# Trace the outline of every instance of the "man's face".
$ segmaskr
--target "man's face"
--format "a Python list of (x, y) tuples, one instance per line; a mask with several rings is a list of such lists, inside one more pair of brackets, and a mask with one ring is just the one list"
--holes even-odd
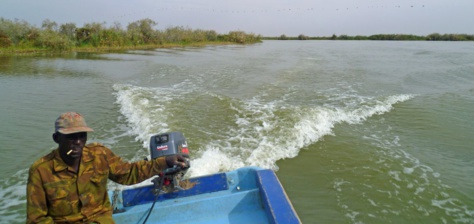
[(66, 134), (57, 133), (57, 142), (59, 146), (59, 152), (62, 156), (64, 158), (80, 158), (82, 155), (83, 147), (85, 146), (87, 139), (87, 132), (78, 132), (80, 133)]

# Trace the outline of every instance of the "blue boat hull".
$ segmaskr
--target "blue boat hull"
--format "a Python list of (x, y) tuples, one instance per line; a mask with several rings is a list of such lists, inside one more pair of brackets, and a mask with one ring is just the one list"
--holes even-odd
[[(233, 171), (188, 179), (196, 185), (190, 189), (161, 195), (156, 199), (156, 203), (146, 223), (245, 223), (301, 223), (289, 199), (275, 174), (272, 170), (255, 167), (245, 167)], [(113, 214), (116, 223), (143, 223), (156, 197), (153, 193), (153, 185), (131, 189), (127, 189), (115, 195), (119, 197), (115, 206), (125, 212)], [(113, 199), (113, 191), (108, 193)]]

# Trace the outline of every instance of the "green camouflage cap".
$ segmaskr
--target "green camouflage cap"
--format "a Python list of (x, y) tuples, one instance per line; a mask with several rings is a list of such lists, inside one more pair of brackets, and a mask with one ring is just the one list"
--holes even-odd
[(56, 119), (55, 124), (55, 131), (64, 134), (69, 134), (81, 132), (91, 132), (94, 130), (90, 128), (87, 125), (83, 116), (76, 112), (67, 112), (62, 114)]

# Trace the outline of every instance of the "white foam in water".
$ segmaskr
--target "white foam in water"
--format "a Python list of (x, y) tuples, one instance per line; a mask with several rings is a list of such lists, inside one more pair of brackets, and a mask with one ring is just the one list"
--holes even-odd
[[(117, 91), (116, 93), (117, 103), (120, 104), (120, 111), (127, 119), (131, 129), (129, 134), (137, 136), (137, 140), (143, 142), (144, 147), (148, 147), (148, 142), (151, 134), (165, 132), (168, 130), (168, 126), (165, 122), (168, 118), (168, 114), (167, 114), (163, 104), (150, 104), (150, 100), (155, 96), (154, 92), (160, 89), (151, 90), (153, 89), (128, 85), (115, 84), (113, 88)], [(160, 102), (166, 102), (172, 99), (163, 94), (160, 94)]]
[(406, 174), (412, 174), (414, 170), (414, 168), (405, 167), (403, 172)]
[[(195, 176), (230, 170), (244, 166), (257, 166), (277, 170), (276, 161), (297, 156), (301, 149), (318, 141), (322, 136), (331, 134), (335, 125), (342, 122), (353, 123), (358, 123), (375, 114), (381, 114), (391, 110), (393, 104), (410, 99), (411, 95), (398, 95), (389, 97), (382, 101), (372, 100), (371, 104), (365, 104), (353, 110), (347, 110), (340, 108), (308, 107), (289, 107), (280, 101), (263, 102), (257, 98), (245, 102), (237, 101), (235, 106), (230, 106), (235, 112), (235, 123), (238, 128), (232, 130), (228, 130), (225, 136), (229, 136), (229, 141), (242, 142), (242, 144), (233, 145), (225, 144), (225, 139), (218, 142), (209, 142), (202, 151), (199, 158), (193, 158), (192, 167), (187, 173), (191, 176)], [(120, 111), (128, 120), (131, 130), (130, 134), (137, 136), (137, 140), (142, 141), (144, 147), (148, 148), (148, 140), (151, 134), (168, 131), (167, 119), (172, 119), (163, 102), (170, 102), (175, 97), (179, 97), (183, 94), (182, 89), (193, 89), (189, 88), (149, 88), (118, 84), (113, 87), (116, 91), (117, 101), (121, 107)], [(286, 117), (279, 117), (276, 113), (286, 112)], [(154, 104), (149, 101), (159, 99), (160, 104)], [(138, 159), (144, 155), (137, 155)]]
[[(441, 183), (440, 174), (436, 172), (430, 167), (421, 163), (418, 159), (405, 151), (404, 146), (399, 144), (399, 138), (392, 133), (385, 131), (378, 133), (369, 132), (370, 136), (364, 137), (377, 147), (377, 153), (370, 155), (375, 162), (371, 168), (388, 176), (387, 184), (378, 185), (377, 183), (370, 187), (357, 182), (346, 186), (339, 184), (341, 180), (334, 180), (334, 188), (337, 193), (337, 198), (339, 206), (348, 214), (354, 212), (345, 203), (344, 198), (349, 197), (354, 191), (351, 189), (364, 189), (357, 185), (364, 185), (367, 191), (362, 194), (369, 200), (373, 200), (371, 197), (375, 198), (379, 207), (387, 207), (381, 212), (384, 212), (396, 214), (405, 209), (412, 209), (425, 216), (444, 213), (447, 217), (439, 217), (445, 223), (449, 223), (448, 219), (456, 222), (454, 223), (472, 223), (473, 211), (460, 200), (446, 192), (452, 191), (450, 187)], [(410, 99), (403, 96), (395, 96), (381, 102), (389, 103), (385, 106), (381, 103), (371, 109), (365, 110), (377, 114), (377, 111), (389, 111), (391, 107), (391, 103), (400, 102), (400, 100)], [(403, 204), (407, 197), (416, 199)], [(402, 203), (390, 204), (393, 200), (402, 202)], [(357, 217), (352, 222), (360, 222)], [(370, 201), (367, 205), (374, 205)], [(381, 197), (387, 200), (380, 200)], [(377, 188), (375, 192), (372, 189)]]
[[(25, 216), (24, 211), (18, 211), (14, 212), (14, 207), (21, 206), (23, 209), (26, 202), (26, 182), (28, 173), (28, 169), (24, 169), (19, 171), (10, 178), (2, 180), (2, 185), (7, 187), (0, 187), (0, 198), (3, 198), (0, 201), (0, 223), (18, 223), (18, 220), (25, 220)], [(11, 183), (10, 179), (20, 180), (13, 184)]]
[[(249, 164), (260, 166), (267, 168), (277, 169), (275, 162), (280, 159), (293, 157), (297, 155), (300, 149), (316, 142), (323, 136), (332, 134), (332, 130), (336, 124), (345, 122), (350, 124), (359, 123), (371, 116), (388, 112), (392, 109), (393, 104), (411, 99), (411, 95), (398, 95), (389, 97), (383, 101), (376, 101), (370, 106), (364, 105), (357, 109), (348, 111), (337, 108), (330, 109), (321, 107), (317, 108), (293, 108), (295, 116), (293, 119), (298, 122), (288, 125), (282, 124), (281, 120), (275, 119), (276, 123), (272, 123), (272, 120), (268, 121), (268, 116), (263, 116), (255, 118), (252, 122), (245, 122), (245, 125), (250, 127), (255, 126), (256, 121), (264, 120), (271, 124), (271, 129), (275, 129), (278, 135), (268, 137), (268, 128), (260, 130), (256, 129), (261, 140), (261, 144), (253, 150), (251, 156), (245, 161)], [(281, 109), (276, 106), (265, 107), (265, 105), (259, 105), (255, 103), (251, 103), (248, 108), (251, 111), (266, 109), (275, 110)], [(282, 126), (289, 129), (278, 131)], [(273, 114), (274, 111), (269, 111), (264, 114)], [(284, 136), (283, 140), (280, 136)]]
[[(190, 176), (200, 176), (200, 175), (216, 173), (223, 170), (231, 170), (245, 166), (240, 160), (240, 158), (230, 157), (222, 152), (218, 148), (212, 147), (208, 147), (201, 157), (193, 160), (192, 163), (193, 168), (188, 171)], [(195, 167), (200, 167), (198, 168), (194, 168)]]

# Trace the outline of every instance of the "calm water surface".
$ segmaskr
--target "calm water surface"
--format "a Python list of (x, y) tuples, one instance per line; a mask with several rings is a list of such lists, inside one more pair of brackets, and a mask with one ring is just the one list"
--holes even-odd
[(73, 54), (58, 56), (0, 57), (0, 150), (2, 154), (0, 192), (0, 223), (24, 223), (26, 196), (25, 189), (28, 167), (37, 159), (56, 147), (51, 138), (54, 120), (60, 113), (73, 110), (85, 115), (89, 125), (96, 129), (88, 140), (102, 142), (128, 160), (140, 160), (148, 155), (148, 139), (151, 134), (169, 131), (183, 131), (191, 148), (192, 166), (187, 175), (196, 176), (253, 165), (274, 169), (279, 177), (303, 223), (474, 223), (474, 43), (464, 42), (289, 41), (266, 41), (257, 45), (135, 51), (119, 54)]

